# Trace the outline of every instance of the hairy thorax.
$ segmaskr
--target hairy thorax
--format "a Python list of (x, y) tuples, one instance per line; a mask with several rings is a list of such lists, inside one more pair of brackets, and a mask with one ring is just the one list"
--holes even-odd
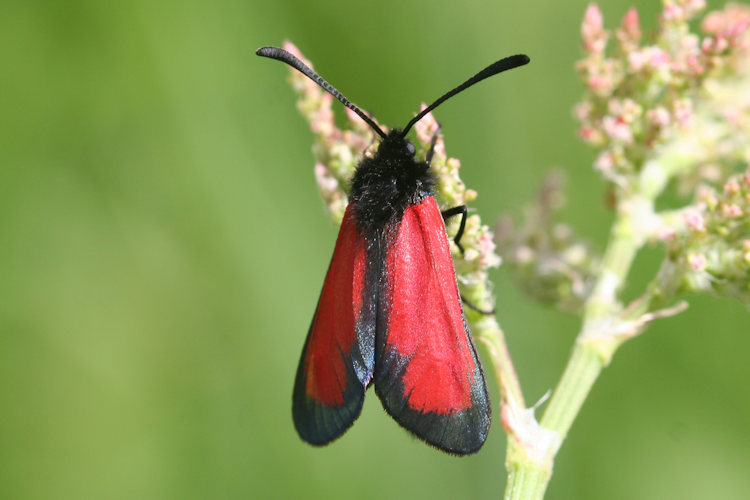
[(414, 146), (401, 136), (401, 130), (392, 130), (382, 141), (374, 156), (363, 158), (353, 175), (350, 200), (356, 213), (360, 233), (367, 239), (379, 234), (391, 223), (398, 223), (409, 205), (421, 202), (424, 198), (431, 195), (434, 182), (427, 163), (416, 159)]

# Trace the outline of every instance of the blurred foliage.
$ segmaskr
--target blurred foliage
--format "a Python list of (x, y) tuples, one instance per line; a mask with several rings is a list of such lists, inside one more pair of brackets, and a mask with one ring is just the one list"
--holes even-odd
[[(312, 172), (311, 135), (296, 111), (284, 68), (253, 56), (256, 47), (292, 39), (332, 83), (385, 124), (402, 124), (417, 109), (492, 60), (522, 50), (533, 58), (529, 68), (480, 85), (438, 110), (450, 154), (463, 160), (463, 179), (480, 193), (474, 205), (486, 220), (523, 205), (548, 167), (559, 166), (568, 173), (571, 202), (563, 215), (581, 232), (602, 245), (610, 215), (603, 207), (601, 185), (591, 171), (592, 156), (576, 138), (571, 109), (581, 92), (573, 65), (579, 54), (579, 25), (587, 2), (496, 3), (416, 2), (251, 2), (97, 1), (42, 2), (6, 0), (0, 8), (0, 332), (0, 498), (458, 498), (499, 496), (504, 486), (504, 436), (496, 416), (487, 446), (477, 456), (459, 459), (436, 452), (411, 438), (386, 416), (371, 394), (359, 421), (341, 440), (326, 448), (314, 449), (297, 440), (290, 417), (292, 379), (336, 234), (318, 199)], [(619, 353), (594, 390), (557, 461), (549, 498), (741, 498), (750, 487), (750, 415), (748, 311), (734, 302), (702, 298), (679, 318), (664, 321)], [(528, 398), (536, 398), (556, 383), (578, 325), (568, 317), (533, 305), (513, 288), (502, 268), (496, 275), (499, 313)], [(633, 1), (601, 1), (608, 26), (615, 25)], [(646, 29), (659, 3), (636, 0)], [(648, 252), (639, 259), (650, 272)]]

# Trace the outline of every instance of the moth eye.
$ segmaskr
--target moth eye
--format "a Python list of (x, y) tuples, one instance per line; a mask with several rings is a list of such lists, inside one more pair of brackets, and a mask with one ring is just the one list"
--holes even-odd
[(410, 143), (407, 143), (407, 149), (410, 154), (413, 155), (416, 153), (416, 150), (414, 145)]

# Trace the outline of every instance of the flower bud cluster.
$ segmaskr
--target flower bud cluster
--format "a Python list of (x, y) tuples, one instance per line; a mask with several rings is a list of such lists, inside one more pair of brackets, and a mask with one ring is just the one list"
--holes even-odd
[(711, 13), (703, 21), (701, 34), (691, 33), (689, 24), (705, 7), (705, 0), (663, 0), (663, 9), (655, 35), (644, 43), (637, 11), (629, 9), (615, 32), (616, 47), (610, 47), (611, 33), (604, 29), (602, 13), (594, 3), (587, 8), (582, 27), (584, 57), (577, 66), (586, 87), (584, 99), (575, 107), (575, 115), (580, 124), (579, 136), (599, 151), (594, 167), (608, 180), (622, 187), (627, 186), (647, 161), (669, 149), (676, 149), (674, 156), (681, 156), (680, 162), (668, 166), (670, 176), (693, 176), (715, 173), (715, 156), (729, 152), (747, 154), (747, 141), (741, 146), (736, 139), (739, 131), (747, 133), (750, 129), (745, 121), (750, 117), (750, 98), (748, 94), (748, 27), (750, 23), (750, 7), (731, 4), (723, 10)]
[(707, 186), (701, 186), (697, 191), (697, 204), (691, 209), (684, 212), (684, 229), (667, 243), (667, 256), (675, 271), (671, 273), (672, 279), (677, 280), (673, 285), (677, 292), (693, 292), (710, 291), (720, 295), (731, 296), (750, 304), (750, 168), (743, 174), (731, 176), (721, 190)]
[(589, 243), (577, 236), (569, 226), (559, 222), (559, 211), (565, 204), (563, 193), (564, 175), (560, 172), (551, 172), (543, 181), (538, 193), (536, 202), (527, 208), (523, 223), (517, 227), (509, 217), (503, 218), (497, 227), (496, 235), (500, 253), (514, 280), (523, 291), (543, 303), (571, 313), (579, 312), (591, 289), (600, 261), (600, 256)]
[[(376, 142), (372, 130), (353, 112), (346, 107), (348, 121), (347, 128), (343, 130), (337, 127), (334, 119), (333, 104), (334, 98), (322, 89), (314, 82), (296, 70), (290, 69), (289, 81), (298, 96), (297, 108), (310, 125), (311, 131), (316, 135), (313, 149), (316, 159), (314, 171), (321, 195), (329, 210), (333, 219), (337, 224), (341, 223), (348, 200), (349, 184), (358, 160)], [(304, 58), (296, 46), (289, 42), (285, 42), (283, 47), (312, 68), (312, 64)]]
[[(739, 174), (750, 162), (750, 6), (733, 4), (705, 16), (697, 33), (692, 32), (690, 25), (705, 8), (705, 0), (662, 0), (663, 9), (653, 36), (643, 40), (636, 10), (630, 9), (614, 33), (616, 47), (607, 46), (612, 34), (604, 29), (602, 14), (594, 4), (588, 7), (582, 26), (584, 57), (577, 66), (587, 89), (583, 101), (574, 109), (581, 126), (579, 135), (599, 152), (594, 168), (615, 185), (616, 206), (620, 211), (632, 205), (632, 200), (639, 200), (652, 220), (662, 220), (662, 226), (638, 225), (645, 232), (658, 235), (668, 251), (666, 260), (652, 287), (663, 300), (683, 292), (708, 291), (750, 300), (750, 192), (747, 173)], [(697, 199), (697, 204), (658, 214), (653, 207), (656, 199), (669, 186), (675, 186), (680, 197)]]

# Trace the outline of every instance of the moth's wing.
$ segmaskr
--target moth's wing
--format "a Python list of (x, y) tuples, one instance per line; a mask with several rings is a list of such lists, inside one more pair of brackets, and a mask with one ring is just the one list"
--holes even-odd
[(373, 375), (375, 318), (374, 314), (363, 313), (363, 303), (375, 303), (376, 285), (366, 283), (366, 246), (357, 229), (356, 217), (350, 205), (346, 211), (316, 310), (300, 359), (293, 392), (293, 419), (300, 437), (311, 444), (324, 445), (342, 435), (360, 414), (366, 389)]
[(384, 274), (379, 295), (374, 382), (376, 391), (388, 413), (401, 425), (428, 443), (445, 451), (457, 454), (469, 454), (478, 451), (486, 440), (491, 418), (491, 407), (481, 367), (463, 311), (444, 223), (439, 209), (433, 197), (428, 198), (407, 208), (395, 234), (391, 235), (386, 250)]

